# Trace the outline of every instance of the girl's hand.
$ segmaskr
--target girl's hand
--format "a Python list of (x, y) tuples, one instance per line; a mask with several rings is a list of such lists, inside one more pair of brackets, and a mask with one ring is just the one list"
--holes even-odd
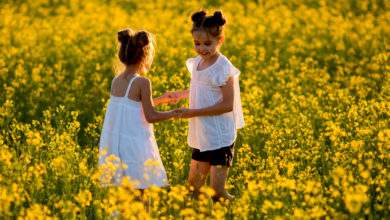
[(170, 92), (165, 92), (160, 98), (165, 102), (163, 103), (176, 104), (180, 101), (180, 99), (179, 95), (175, 92), (174, 92), (168, 91)]
[(189, 94), (189, 90), (185, 90), (181, 91), (176, 91), (174, 92), (176, 96), (180, 98), (181, 99), (183, 99), (188, 98)]
[(168, 99), (168, 101), (167, 102), (171, 104), (176, 104), (182, 99), (188, 98), (189, 92), (188, 90), (183, 90), (185, 91), (170, 91), (165, 93), (162, 97), (164, 97)]
[(176, 115), (176, 117), (180, 118), (184, 118), (184, 115), (188, 113), (190, 110), (191, 109), (185, 108), (181, 108), (173, 110)]
[(181, 118), (190, 118), (194, 117), (193, 112), (195, 111), (192, 109), (185, 109), (185, 111), (181, 114)]
[(167, 92), (165, 93), (160, 97), (164, 103), (175, 104), (176, 104), (181, 100), (172, 93), (174, 92)]
[(188, 90), (183, 90), (185, 91), (170, 91), (166, 92), (161, 96), (157, 98), (153, 99), (155, 105), (166, 104), (166, 103), (171, 104), (177, 104), (181, 99), (188, 98)]
[(176, 92), (166, 92), (161, 96), (153, 100), (155, 105), (164, 104), (177, 104), (180, 100), (180, 98), (174, 93)]
[(183, 108), (185, 107), (179, 109), (177, 109), (181, 111), (181, 114), (178, 116), (181, 118), (189, 118), (194, 117), (194, 112), (197, 110), (193, 109)]

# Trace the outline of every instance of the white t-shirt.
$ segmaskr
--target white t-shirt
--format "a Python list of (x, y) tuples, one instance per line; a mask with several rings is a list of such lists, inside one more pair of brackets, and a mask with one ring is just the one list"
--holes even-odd
[(198, 71), (197, 66), (201, 60), (200, 56), (188, 59), (186, 63), (188, 69), (191, 74), (190, 90), (189, 95), (190, 109), (199, 109), (209, 107), (216, 104), (222, 100), (222, 92), (220, 86), (225, 85), (230, 76), (234, 76), (234, 98), (233, 111), (219, 115), (211, 116), (203, 116), (190, 118), (189, 122), (188, 139), (188, 143), (190, 147), (205, 151), (214, 150), (231, 145), (235, 141), (237, 134), (237, 129), (244, 127), (244, 121), (240, 96), (239, 79), (240, 71), (235, 67), (231, 63), (224, 55), (220, 54), (215, 63), (205, 69)]

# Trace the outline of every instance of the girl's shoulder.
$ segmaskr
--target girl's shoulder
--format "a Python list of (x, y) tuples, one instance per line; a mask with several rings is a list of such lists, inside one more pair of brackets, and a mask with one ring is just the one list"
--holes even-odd
[(234, 77), (239, 75), (241, 71), (237, 69), (230, 61), (227, 57), (222, 54), (221, 53), (216, 65), (213, 66), (215, 67), (211, 69), (211, 72), (210, 77), (213, 85), (220, 86), (225, 85), (229, 77)]
[[(137, 74), (133, 76), (134, 77), (130, 79), (131, 82), (132, 79), (132, 87), (136, 86), (137, 87), (142, 89), (144, 88), (148, 88), (151, 84), (151, 80), (148, 78), (144, 76)], [(115, 76), (113, 80), (114, 82), (114, 80), (118, 81), (121, 80), (127, 83), (128, 84), (130, 83), (129, 80), (129, 79), (125, 79), (122, 74), (118, 74), (120, 75)]]
[(218, 60), (220, 65), (220, 66), (229, 67), (233, 66), (233, 65), (229, 59), (225, 56), (222, 54), (220, 54), (220, 59)]
[(201, 58), (199, 55), (195, 57), (188, 58), (186, 61), (187, 64), (192, 64), (200, 60)]
[(151, 84), (151, 80), (148, 78), (144, 76), (139, 76), (139, 74), (135, 80), (134, 78), (134, 83), (137, 83), (141, 88), (150, 86)]
[(197, 62), (202, 58), (198, 55), (198, 56), (190, 58), (189, 57), (186, 61), (186, 64), (188, 71), (192, 72), (193, 70), (193, 68)]
[(132, 85), (133, 88), (134, 86), (136, 90), (142, 93), (144, 91), (150, 91), (152, 87), (152, 83), (150, 79), (144, 76), (137, 75), (133, 80)]
[(227, 57), (222, 54), (221, 53), (217, 61), (218, 62), (217, 65), (214, 66), (217, 68), (214, 68), (215, 72), (219, 72), (220, 74), (235, 75), (239, 74), (240, 72), (231, 62)]

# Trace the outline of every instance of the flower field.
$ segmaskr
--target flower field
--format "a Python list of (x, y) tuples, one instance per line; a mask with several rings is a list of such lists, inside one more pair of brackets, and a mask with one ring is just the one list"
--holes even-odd
[[(128, 219), (385, 219), (390, 217), (390, 74), (390, 0), (256, 0), (223, 1), (219, 0), (198, 1), (128, 0), (2, 0), (0, 6), (0, 219), (106, 219), (110, 217)], [(154, 125), (155, 134), (171, 186), (167, 188), (151, 188), (142, 195), (150, 202), (148, 208), (138, 199), (140, 192), (133, 190), (130, 183), (125, 182), (122, 187), (101, 188), (99, 181), (100, 171), (97, 166), (98, 143), (112, 78), (120, 69), (117, 56), (117, 31), (126, 27), (137, 30), (146, 29), (155, 35), (157, 45), (155, 58), (152, 68), (146, 75), (152, 80), (154, 97), (168, 91), (189, 88), (189, 74), (185, 66), (185, 59), (196, 56), (193, 46), (190, 17), (192, 13), (203, 8), (210, 12), (221, 8), (227, 19), (225, 38), (221, 51), (241, 71), (240, 86), (246, 126), (238, 132), (234, 160), (227, 184), (230, 193), (236, 197), (235, 201), (215, 203), (209, 198), (214, 192), (205, 186), (199, 200), (192, 199), (186, 184), (192, 150), (187, 145), (187, 119), (165, 121)], [(189, 105), (186, 100), (175, 105), (157, 107), (160, 111)]]

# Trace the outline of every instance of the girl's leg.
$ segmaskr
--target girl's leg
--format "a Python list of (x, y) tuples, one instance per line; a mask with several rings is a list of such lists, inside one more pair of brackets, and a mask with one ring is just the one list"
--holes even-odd
[(225, 166), (217, 165), (213, 166), (211, 166), (210, 171), (210, 184), (211, 186), (214, 190), (216, 194), (213, 198), (214, 201), (218, 201), (220, 198), (224, 198), (230, 200), (234, 199), (234, 196), (230, 195), (225, 189), (225, 185), (228, 175), (228, 173), (229, 167)]
[(204, 185), (208, 174), (210, 170), (210, 166), (209, 162), (204, 162), (193, 160), (191, 160), (189, 175), (188, 180), (189, 185), (193, 187), (194, 193), (194, 197), (198, 198), (196, 197), (200, 194), (199, 193), (200, 188)]

